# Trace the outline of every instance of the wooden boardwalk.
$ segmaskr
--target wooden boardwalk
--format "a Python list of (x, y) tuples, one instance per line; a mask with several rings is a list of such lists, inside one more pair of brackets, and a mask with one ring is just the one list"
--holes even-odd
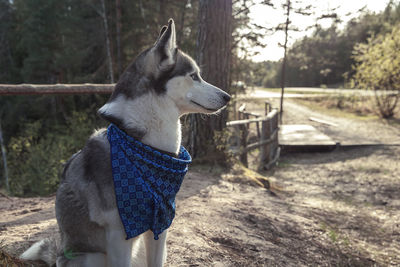
[(330, 151), (336, 148), (337, 143), (330, 138), (330, 137), (319, 131), (314, 127), (310, 125), (281, 125), (279, 133), (279, 143), (284, 151)]

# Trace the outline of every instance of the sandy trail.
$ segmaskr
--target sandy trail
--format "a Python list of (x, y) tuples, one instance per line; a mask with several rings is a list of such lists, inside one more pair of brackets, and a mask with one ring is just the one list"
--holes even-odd
[[(232, 171), (226, 174), (218, 174), (199, 167), (192, 168), (186, 177), (177, 198), (177, 214), (169, 232), (167, 266), (372, 266), (400, 266), (400, 147), (380, 147), (343, 148), (327, 153), (300, 153), (283, 155), (277, 168), (263, 174), (283, 190), (272, 192), (263, 188), (251, 185), (246, 173)], [(56, 234), (57, 229), (54, 214), (54, 197), (44, 198), (0, 198), (0, 245), (6, 251), (16, 256), (36, 240)], [(372, 125), (362, 120), (347, 124), (357, 127), (347, 129), (343, 136), (356, 131), (362, 136), (369, 137), (368, 133), (383, 131), (382, 140), (394, 140), (400, 136), (391, 126), (377, 121)], [(290, 123), (302, 123), (308, 120), (309, 112), (300, 112), (292, 107), (284, 119)], [(334, 130), (315, 124), (323, 130)], [(339, 118), (323, 117), (338, 122)]]

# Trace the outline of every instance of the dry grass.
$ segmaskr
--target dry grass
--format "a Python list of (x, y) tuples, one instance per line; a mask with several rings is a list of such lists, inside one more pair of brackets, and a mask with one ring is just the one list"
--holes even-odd
[(25, 263), (20, 260), (12, 256), (0, 248), (0, 266), (14, 267), (18, 267), (27, 266)]
[[(296, 99), (295, 101), (314, 110), (317, 110), (331, 115), (349, 118), (368, 119), (375, 119), (379, 118), (379, 113), (377, 109), (374, 97), (369, 96), (353, 95), (327, 95), (329, 96), (308, 98)], [(398, 106), (397, 112), (394, 119), (400, 118), (400, 109)]]

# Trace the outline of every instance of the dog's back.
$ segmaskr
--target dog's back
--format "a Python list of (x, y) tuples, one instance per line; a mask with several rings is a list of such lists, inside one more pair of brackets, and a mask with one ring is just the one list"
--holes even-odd
[(71, 254), (77, 253), (83, 251), (88, 251), (105, 253), (105, 221), (100, 214), (109, 209), (115, 208), (115, 197), (112, 197), (113, 191), (111, 173), (109, 145), (106, 137), (105, 130), (94, 134), (87, 142), (85, 147), (79, 152), (73, 156), (65, 168), (64, 173), (57, 192), (56, 203), (56, 217), (59, 225), (61, 237), (61, 249), (58, 253), (58, 257), (63, 257), (66, 251)]
[(80, 259), (80, 252), (91, 252), (105, 255), (106, 247), (105, 225), (108, 223), (109, 219), (104, 216), (108, 211), (111, 213), (116, 210), (115, 197), (113, 190), (111, 175), (110, 156), (109, 145), (105, 130), (101, 130), (92, 135), (82, 150), (72, 156), (65, 166), (57, 193), (56, 202), (56, 216), (60, 231), (61, 241), (55, 252), (56, 246), (47, 245), (55, 240), (43, 240), (39, 242), (21, 256), (22, 259), (42, 258), (50, 265), (54, 265), (57, 255), (57, 266), (63, 266), (62, 262), (74, 259), (79, 267), (86, 259)]

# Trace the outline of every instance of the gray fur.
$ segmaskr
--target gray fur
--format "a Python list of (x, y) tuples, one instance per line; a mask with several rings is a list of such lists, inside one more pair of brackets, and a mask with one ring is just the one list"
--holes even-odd
[(105, 243), (105, 237), (104, 226), (90, 220), (88, 203), (97, 203), (100, 210), (106, 210), (115, 207), (115, 197), (113, 194), (113, 186), (111, 176), (111, 171), (109, 151), (109, 145), (104, 129), (91, 137), (87, 142), (83, 150), (74, 156), (65, 171), (65, 177), (61, 182), (57, 192), (56, 203), (56, 216), (61, 232), (61, 246), (63, 250), (59, 251), (58, 255), (63, 256), (64, 250), (70, 250), (73, 252), (101, 252), (105, 253), (105, 247), (100, 245)]
[[(193, 60), (180, 50), (177, 50), (176, 60), (176, 64), (170, 69), (157, 75), (154, 73), (150, 73), (146, 74), (143, 69), (145, 58), (150, 49), (143, 52), (132, 62), (121, 76), (108, 102), (109, 103), (115, 100), (117, 96), (124, 95), (129, 99), (137, 98), (149, 92), (150, 90), (159, 94), (163, 94), (166, 90), (165, 86), (168, 80), (178, 76), (183, 76), (196, 71), (193, 67)], [(136, 128), (127, 128), (123, 122), (123, 118), (119, 118), (112, 114), (105, 113), (99, 110), (98, 114), (104, 119), (114, 124), (126, 132), (131, 136), (139, 140), (146, 134), (142, 129)]]
[[(138, 262), (132, 263), (132, 247), (137, 238), (125, 240), (125, 234), (118, 213), (111, 168), (110, 149), (105, 128), (92, 135), (82, 150), (73, 155), (66, 165), (62, 175), (56, 198), (56, 216), (60, 231), (61, 240), (57, 250), (57, 266), (118, 266), (125, 267)], [(110, 99), (99, 111), (100, 116), (119, 127), (133, 137), (161, 149), (166, 146), (166, 151), (173, 154), (180, 150), (180, 126), (179, 121), (180, 111), (177, 104), (171, 104), (172, 97), (182, 99), (180, 94), (184, 89), (193, 87), (174, 86), (171, 90), (170, 83), (183, 84), (193, 80), (187, 74), (198, 74), (199, 70), (193, 59), (176, 48), (174, 23), (171, 19), (168, 26), (162, 29), (156, 43), (150, 48), (141, 53), (129, 66), (121, 76)], [(157, 242), (147, 232), (142, 235), (146, 249), (146, 258), (148, 266), (162, 266), (165, 259), (165, 242), (167, 234), (165, 230)], [(198, 78), (192, 83), (205, 88), (209, 95), (199, 98), (210, 103), (212, 109), (200, 108), (194, 105), (195, 112), (211, 113), (225, 106), (230, 98), (228, 94)], [(40, 251), (36, 253), (38, 246), (33, 246), (27, 251), (25, 259), (36, 257), (45, 258), (50, 266), (55, 263), (55, 246), (50, 246), (48, 241), (40, 241)], [(132, 114), (143, 115), (151, 108), (142, 100), (147, 98), (152, 100), (155, 98), (163, 100), (151, 102), (155, 107), (148, 113), (155, 116), (138, 116), (140, 120), (132, 120)], [(196, 98), (203, 94), (196, 92)], [(190, 103), (187, 99), (186, 107)], [(168, 110), (161, 109), (160, 105)], [(128, 116), (131, 120), (127, 122)]]

